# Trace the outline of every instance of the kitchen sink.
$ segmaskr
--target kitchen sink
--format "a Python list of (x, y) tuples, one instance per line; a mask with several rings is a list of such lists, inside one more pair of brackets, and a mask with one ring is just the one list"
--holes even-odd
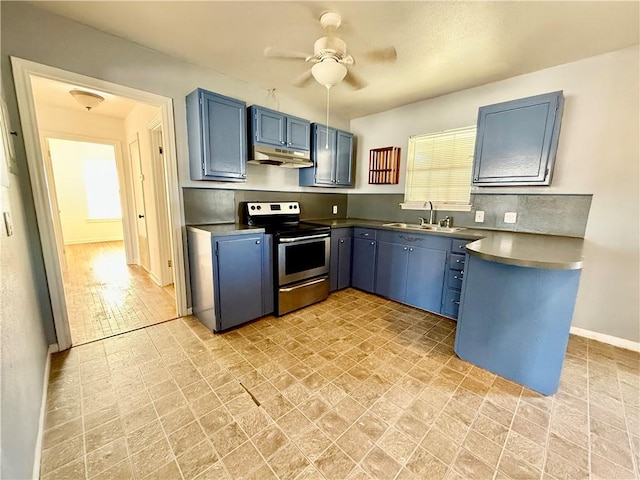
[(450, 233), (459, 231), (464, 230), (464, 227), (443, 227), (436, 225), (428, 225), (410, 224), (398, 222), (388, 223), (381, 226), (388, 227), (393, 227), (407, 229), (438, 232)]

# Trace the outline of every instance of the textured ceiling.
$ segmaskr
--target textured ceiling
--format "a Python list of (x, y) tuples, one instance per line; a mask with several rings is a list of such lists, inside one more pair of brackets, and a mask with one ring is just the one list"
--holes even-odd
[[(319, 109), (326, 103), (324, 88), (314, 82), (304, 88), (292, 87), (291, 81), (310, 67), (301, 60), (265, 59), (262, 52), (266, 46), (312, 53), (314, 40), (324, 35), (318, 20), (322, 12), (335, 11), (342, 15), (344, 22), (336, 34), (347, 42), (348, 52), (355, 57), (354, 73), (368, 82), (368, 87), (355, 91), (343, 83), (331, 90), (332, 110), (347, 118), (355, 118), (418, 101), (638, 44), (640, 27), (640, 2), (483, 2), (405, 2), (401, 1), (379, 2), (217, 2), (38, 2), (34, 5), (104, 31), (266, 89), (274, 87), (279, 94), (296, 98)], [(397, 49), (397, 61), (392, 64), (369, 64), (364, 61), (363, 51), (389, 46)]]

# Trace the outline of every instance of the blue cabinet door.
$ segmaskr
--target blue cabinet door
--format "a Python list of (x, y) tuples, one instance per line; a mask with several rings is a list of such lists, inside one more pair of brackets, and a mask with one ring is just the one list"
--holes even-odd
[(558, 142), (563, 106), (563, 95), (561, 91), (483, 107), (479, 109), (473, 172), (473, 184), (482, 186), (501, 185), (550, 185)]
[(286, 122), (285, 117), (282, 113), (255, 106), (251, 107), (253, 117), (255, 141), (262, 143), (280, 147), (286, 144)]
[(263, 237), (264, 238), (262, 255), (262, 277), (263, 305), (262, 315), (267, 315), (274, 312), (274, 289), (273, 266), (273, 234), (264, 234)]
[(299, 176), (299, 184), (303, 186), (318, 186), (349, 187), (353, 186), (353, 134), (331, 128), (327, 129), (325, 125), (314, 123), (311, 126), (311, 158), (314, 163), (314, 167), (300, 169)]
[(216, 261), (216, 319), (218, 330), (224, 330), (260, 317), (263, 311), (263, 234), (223, 239), (219, 239), (215, 241)]
[(336, 130), (329, 128), (328, 131), (325, 125), (314, 124), (313, 135), (312, 159), (314, 162), (314, 176), (315, 184), (328, 185), (334, 185), (334, 169), (335, 148)]
[(352, 237), (344, 237), (339, 240), (338, 278), (337, 279), (337, 288), (342, 289), (351, 285), (351, 268), (352, 246)]
[(310, 151), (310, 121), (289, 116), (287, 119), (287, 123), (286, 127), (287, 131), (287, 146), (292, 149), (297, 150)]
[(192, 180), (244, 181), (246, 177), (247, 149), (246, 132), (246, 106), (244, 102), (210, 92), (198, 89), (187, 96), (186, 103), (190, 169)]
[(351, 285), (356, 288), (369, 292), (373, 292), (374, 288), (376, 260), (376, 241), (362, 238), (354, 238), (353, 242), (352, 263), (352, 270)]
[(336, 136), (335, 173), (335, 184), (338, 186), (352, 186), (352, 174), (353, 144), (353, 135), (347, 132), (337, 131)]
[(408, 264), (407, 269), (405, 302), (413, 306), (426, 310), (439, 313), (441, 306), (444, 280), (447, 255), (445, 251), (425, 248), (409, 247)]
[(330, 291), (333, 291), (351, 286), (351, 257), (352, 237), (353, 233), (352, 228), (339, 228), (331, 231), (330, 275)]
[(406, 295), (407, 269), (409, 247), (402, 245), (380, 241), (378, 244), (378, 255), (376, 263), (376, 274), (375, 293), (401, 302), (405, 302)]

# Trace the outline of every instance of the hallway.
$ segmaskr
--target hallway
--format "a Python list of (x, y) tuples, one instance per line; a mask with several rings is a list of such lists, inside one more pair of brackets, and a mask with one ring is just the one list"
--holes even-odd
[(72, 343), (78, 345), (162, 322), (176, 317), (175, 294), (172, 284), (163, 288), (156, 285), (140, 266), (126, 264), (123, 241), (93, 243), (69, 245), (65, 246), (68, 268), (63, 274)]

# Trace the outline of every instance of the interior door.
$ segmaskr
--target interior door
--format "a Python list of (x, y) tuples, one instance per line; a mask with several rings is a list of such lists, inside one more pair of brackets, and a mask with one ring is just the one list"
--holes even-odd
[(54, 233), (56, 241), (56, 247), (62, 270), (67, 271), (67, 264), (66, 253), (64, 245), (64, 239), (60, 217), (61, 213), (59, 208), (54, 177), (52, 169), (51, 152), (51, 147), (48, 137), (40, 144), (44, 145), (47, 151), (42, 155), (45, 160), (45, 173), (46, 179), (49, 185), (49, 198), (51, 206)]
[(138, 246), (138, 253), (139, 263), (145, 270), (150, 271), (150, 260), (148, 234), (146, 217), (146, 213), (144, 191), (144, 183), (145, 179), (142, 170), (139, 146), (139, 141), (136, 134), (135, 139), (129, 143), (129, 151), (133, 176), (133, 185), (136, 216), (136, 222)]

